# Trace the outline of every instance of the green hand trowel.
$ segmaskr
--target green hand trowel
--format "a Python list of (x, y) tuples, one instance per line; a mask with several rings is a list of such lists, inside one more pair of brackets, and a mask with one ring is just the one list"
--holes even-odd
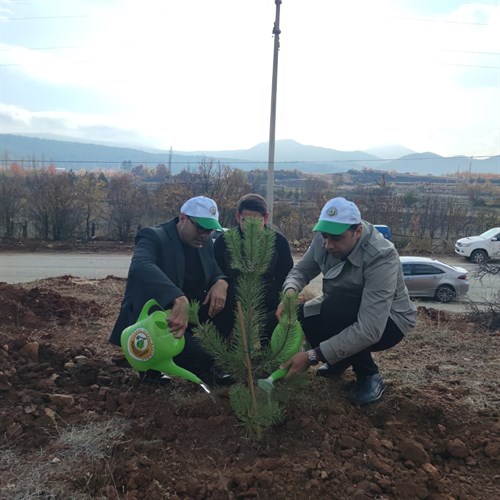
[[(164, 311), (155, 299), (151, 299), (145, 303), (136, 323), (124, 329), (121, 335), (121, 346), (125, 357), (132, 367), (141, 372), (149, 370), (155, 370), (171, 376), (181, 377), (200, 385), (208, 394), (211, 390), (201, 379), (191, 372), (180, 367), (174, 363), (173, 358), (184, 350), (185, 340), (183, 336), (177, 340), (169, 330), (167, 320), (170, 310)], [(149, 314), (150, 309), (155, 306), (160, 309)]]
[[(292, 324), (288, 324), (288, 320), (285, 316), (282, 321), (277, 325), (271, 337), (270, 344), (272, 353), (277, 355), (277, 360), (282, 362), (289, 359), (301, 349), (304, 335), (299, 321), (295, 319)], [(259, 379), (257, 383), (259, 388), (269, 392), (273, 389), (274, 383), (278, 379), (282, 378), (287, 374), (288, 370), (279, 368), (273, 372), (265, 379)]]

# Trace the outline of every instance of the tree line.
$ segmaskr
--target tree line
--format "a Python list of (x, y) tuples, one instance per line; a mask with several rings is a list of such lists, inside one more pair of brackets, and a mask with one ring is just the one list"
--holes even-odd
[[(127, 242), (132, 241), (139, 227), (163, 222), (177, 215), (183, 202), (192, 196), (205, 195), (215, 199), (219, 208), (221, 225), (228, 227), (234, 226), (237, 200), (244, 194), (254, 191), (266, 196), (266, 171), (245, 172), (211, 160), (201, 160), (196, 168), (172, 176), (157, 170), (134, 172), (61, 171), (51, 166), (43, 169), (25, 169), (13, 164), (0, 170), (0, 231), (4, 238), (35, 239), (55, 241), (104, 239)], [(325, 201), (335, 196), (344, 196), (358, 204), (364, 219), (377, 224), (389, 224), (398, 246), (412, 246), (413, 251), (434, 249), (445, 250), (459, 237), (479, 233), (498, 224), (498, 206), (476, 206), (469, 198), (458, 193), (445, 195), (426, 191), (417, 187), (403, 193), (382, 179), (370, 184), (347, 184), (341, 175), (329, 177), (307, 176), (289, 172), (277, 175), (274, 196), (274, 224), (293, 244), (308, 243), (312, 236), (311, 230)]]

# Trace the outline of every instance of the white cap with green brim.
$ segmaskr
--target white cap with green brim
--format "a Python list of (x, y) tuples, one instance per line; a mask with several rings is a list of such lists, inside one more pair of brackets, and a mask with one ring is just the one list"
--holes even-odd
[(349, 229), (351, 225), (357, 224), (361, 223), (361, 215), (359, 210), (355, 204), (341, 197), (337, 197), (330, 200), (326, 203), (322, 210), (318, 221), (312, 231), (322, 232), (334, 235), (338, 235), (342, 234)]
[(205, 196), (198, 196), (187, 200), (181, 208), (181, 213), (182, 213), (190, 217), (198, 224), (205, 229), (209, 230), (222, 229), (222, 226), (218, 223), (219, 214), (217, 205), (215, 201)]

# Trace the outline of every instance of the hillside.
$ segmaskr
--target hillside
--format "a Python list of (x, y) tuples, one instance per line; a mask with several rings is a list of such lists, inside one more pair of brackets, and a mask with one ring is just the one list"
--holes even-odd
[(171, 156), (169, 151), (154, 153), (131, 148), (39, 138), (7, 134), (0, 134), (0, 149), (2, 161), (14, 162), (30, 166), (34, 163), (40, 166), (47, 166), (52, 163), (56, 167), (76, 170), (83, 169), (91, 170), (120, 169), (122, 162), (130, 162), (134, 165), (142, 164), (152, 168), (161, 163), (167, 164), (171, 163), (173, 173), (177, 173), (184, 169), (198, 165), (201, 157), (174, 153)]
[[(148, 151), (132, 148), (58, 140), (8, 134), (0, 134), (0, 152), (3, 164), (18, 163), (28, 167), (33, 165), (44, 166), (51, 164), (57, 167), (76, 170), (83, 169), (91, 170), (120, 169), (124, 161), (132, 166), (142, 165), (153, 168), (161, 163), (171, 166), (172, 173), (176, 174), (185, 169), (196, 167), (202, 158), (210, 158), (246, 171), (256, 169), (267, 169), (268, 161), (268, 143), (261, 143), (247, 150), (223, 151), (202, 151), (190, 152)], [(440, 175), (466, 171), (470, 169), (471, 173), (491, 173), (500, 174), (500, 156), (482, 159), (471, 159), (465, 156), (443, 157), (431, 152), (406, 154), (398, 159), (386, 159), (361, 151), (343, 151), (313, 146), (304, 145), (292, 140), (276, 141), (275, 154), (275, 168), (282, 170), (298, 170), (305, 173), (338, 173), (367, 168), (404, 173), (415, 173), (423, 175)], [(400, 147), (401, 152), (409, 150)]]

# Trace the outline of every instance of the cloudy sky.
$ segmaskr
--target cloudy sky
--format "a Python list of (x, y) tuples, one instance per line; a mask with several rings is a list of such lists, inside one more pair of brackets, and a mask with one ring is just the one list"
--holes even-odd
[[(82, 139), (181, 151), (207, 151), (248, 148), (269, 139), (275, 0), (0, 0), (0, 133), (53, 133)], [(342, 150), (359, 150), (396, 143), (418, 152), (430, 151), (446, 156), (458, 154), (480, 156), (500, 155), (500, 0), (283, 0), (281, 6), (276, 139), (293, 139), (300, 143)]]

